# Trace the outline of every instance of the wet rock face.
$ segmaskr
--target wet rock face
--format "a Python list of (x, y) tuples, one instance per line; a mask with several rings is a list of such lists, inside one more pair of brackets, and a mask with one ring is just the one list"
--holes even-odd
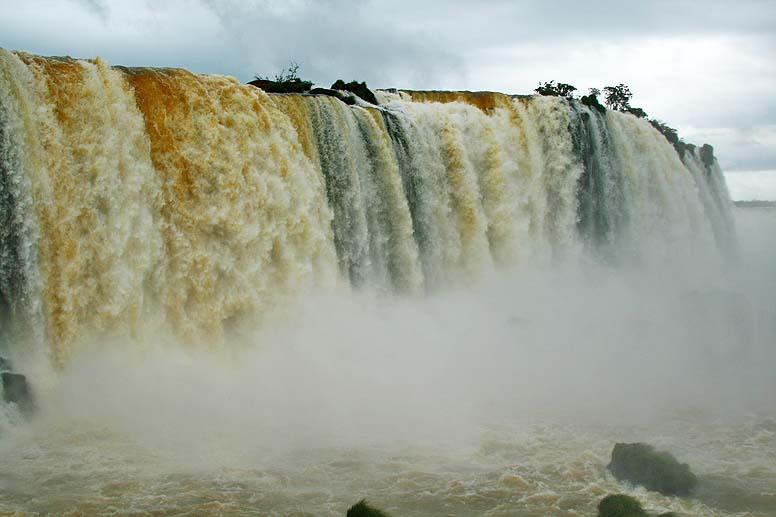
[(707, 168), (711, 168), (714, 162), (714, 150), (712, 146), (708, 144), (704, 144), (700, 150), (700, 156), (702, 161)]
[(367, 86), (365, 82), (352, 81), (346, 84), (343, 80), (338, 80), (331, 85), (331, 89), (348, 91), (354, 94), (363, 100), (372, 104), (377, 105), (379, 104), (374, 94)]
[(587, 96), (582, 96), (580, 100), (582, 104), (594, 109), (598, 110), (602, 114), (606, 112), (606, 108), (601, 104), (596, 95), (591, 94)]
[(3, 402), (16, 404), (24, 415), (29, 416), (34, 412), (35, 406), (31, 390), (25, 376), (21, 374), (12, 372), (12, 367), (10, 361), (4, 357), (0, 355), (0, 387), (2, 387), (2, 398)]
[(337, 98), (346, 104), (350, 105), (354, 105), (356, 102), (354, 98), (342, 93), (341, 91), (331, 89), (323, 88), (314, 88), (307, 93), (318, 95), (325, 95)]
[(9, 372), (1, 372), (0, 379), (3, 389), (3, 400), (8, 403), (13, 403), (17, 405), (23, 414), (30, 416), (34, 411), (34, 404), (33, 397), (25, 376), (21, 374)]
[(687, 495), (697, 486), (697, 479), (687, 464), (678, 462), (674, 456), (668, 452), (656, 451), (651, 445), (644, 443), (617, 443), (613, 449), (611, 462), (607, 467), (618, 480), (629, 482), (666, 495)]

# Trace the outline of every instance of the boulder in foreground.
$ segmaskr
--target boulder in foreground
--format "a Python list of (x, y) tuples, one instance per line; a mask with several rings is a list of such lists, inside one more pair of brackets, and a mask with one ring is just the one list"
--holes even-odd
[(611, 461), (607, 467), (619, 481), (626, 481), (666, 495), (687, 495), (697, 486), (697, 479), (687, 464), (678, 462), (674, 456), (668, 452), (656, 451), (651, 445), (644, 443), (617, 443), (613, 449)]
[(357, 503), (350, 508), (347, 512), (346, 517), (389, 517), (387, 513), (384, 512), (369, 505), (365, 499), (363, 499)]
[(27, 416), (31, 415), (34, 411), (34, 402), (30, 388), (24, 375), (5, 371), (0, 374), (0, 382), (2, 385), (3, 400), (8, 403), (13, 403), (17, 405), (22, 413)]
[(622, 494), (613, 494), (605, 496), (599, 503), (598, 508), (598, 517), (645, 517), (648, 515), (644, 510), (639, 502), (635, 498)]

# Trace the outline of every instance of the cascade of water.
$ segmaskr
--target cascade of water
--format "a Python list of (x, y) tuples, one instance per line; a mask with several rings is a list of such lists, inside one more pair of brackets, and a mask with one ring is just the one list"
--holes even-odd
[[(16, 121), (3, 127), (19, 144), (3, 145), (3, 176), (28, 181), (30, 213), (15, 216), (24, 221), (39, 221), (39, 232), (9, 227), (14, 239), (24, 238), (37, 253), (41, 290), (35, 291), (34, 274), (26, 275), (27, 289), (43, 309), (42, 322), (56, 362), (63, 363), (76, 340), (110, 331), (139, 336), (165, 325), (186, 338), (218, 343), (233, 322), (267, 312), (285, 296), (307, 286), (330, 284), (336, 280), (335, 257), (330, 235), (330, 212), (314, 166), (301, 150), (295, 129), (265, 94), (222, 76), (196, 76), (180, 70), (141, 70), (112, 69), (102, 62), (49, 59), (3, 52), (3, 105)], [(4, 236), (3, 249), (15, 247), (10, 237)], [(4, 298), (15, 298), (15, 290), (4, 287)], [(31, 266), (23, 264), (2, 269), (8, 272)], [(24, 153), (14, 160), (13, 152)]]
[(705, 255), (713, 241), (711, 223), (707, 218), (697, 194), (694, 180), (682, 163), (674, 148), (645, 120), (607, 110), (607, 127), (612, 140), (612, 148), (619, 172), (622, 176), (626, 214), (621, 247), (624, 259), (643, 257), (654, 258), (657, 262), (674, 259), (685, 252), (689, 255)]
[(718, 247), (723, 254), (735, 253), (736, 241), (731, 199), (717, 160), (707, 166), (702, 160), (699, 149), (694, 146), (685, 150), (683, 161), (686, 168), (691, 172), (707, 217), (711, 224)]
[(716, 162), (707, 167), (696, 149), (681, 160), (670, 144), (646, 122), (627, 114), (595, 111), (577, 102), (553, 97), (511, 97), (497, 93), (421, 92), (380, 93), (381, 107), (349, 106), (332, 97), (316, 95), (271, 95), (223, 76), (196, 75), (180, 69), (111, 68), (103, 61), (45, 58), (0, 50), (0, 311), (4, 332), (37, 335), (37, 342), (50, 344), (54, 361), (63, 364), (77, 343), (116, 333), (141, 341), (164, 330), (202, 344), (217, 344), (309, 289), (339, 286), (341, 277), (354, 287), (413, 293), (470, 281), (493, 269), (571, 260), (590, 254), (619, 261), (664, 259), (675, 254), (677, 245), (698, 251), (729, 246), (733, 235), (729, 198)]
[(36, 115), (37, 100), (35, 96), (34, 80), (22, 61), (13, 53), (0, 48), (0, 173), (0, 214), (2, 225), (0, 229), (0, 299), (2, 303), (0, 327), (4, 341), (8, 342), (19, 335), (37, 345), (43, 345), (45, 341), (45, 327), (42, 298), (43, 285), (39, 265), (40, 226), (35, 204), (39, 192), (33, 189), (41, 187), (33, 183), (36, 168), (40, 166), (40, 136), (35, 133), (33, 119)]
[[(378, 278), (392, 279), (396, 288), (408, 292), (414, 292), (422, 288), (422, 277), (418, 256), (418, 248), (413, 236), (412, 223), (409, 208), (395, 154), (382, 117), (375, 110), (356, 108), (352, 111), (356, 116), (361, 133), (367, 149), (369, 164), (359, 170), (367, 197), (367, 209), (369, 225), (371, 262), (375, 265)], [(386, 285), (387, 280), (380, 283)]]
[(617, 170), (607, 128), (605, 115), (594, 109), (592, 110), (575, 101), (571, 103), (575, 116), (572, 122), (572, 138), (575, 152), (583, 163), (584, 171), (581, 176), (578, 190), (579, 206), (578, 227), (590, 250), (610, 255), (614, 252), (616, 235), (620, 233), (618, 227), (625, 223), (625, 214), (623, 184)]

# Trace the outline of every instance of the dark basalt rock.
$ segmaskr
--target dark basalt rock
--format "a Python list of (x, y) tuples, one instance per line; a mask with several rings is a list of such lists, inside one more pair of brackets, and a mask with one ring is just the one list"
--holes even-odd
[(656, 451), (651, 445), (644, 443), (617, 443), (613, 449), (611, 462), (607, 467), (618, 480), (630, 482), (661, 493), (665, 495), (687, 495), (697, 486), (697, 479), (687, 464), (678, 462), (674, 456), (667, 452)]
[(9, 372), (0, 372), (0, 381), (2, 384), (4, 401), (8, 403), (13, 403), (17, 405), (22, 413), (27, 416), (31, 415), (34, 411), (35, 407), (33, 397), (25, 376), (21, 374)]
[(707, 169), (711, 168), (714, 162), (714, 150), (712, 146), (708, 144), (704, 144), (700, 150), (700, 157)]
[(643, 109), (634, 107), (628, 107), (625, 111), (639, 118), (647, 118), (647, 114)]
[(621, 494), (613, 494), (605, 496), (599, 503), (598, 508), (598, 517), (645, 517), (648, 515), (637, 500), (627, 495)]
[(369, 505), (365, 499), (363, 499), (347, 510), (346, 517), (388, 517), (390, 516), (386, 513)]
[(331, 89), (348, 91), (354, 94), (363, 100), (372, 104), (377, 105), (379, 104), (374, 94), (367, 86), (365, 82), (360, 82), (353, 81), (346, 83), (340, 79), (331, 85)]
[(591, 94), (586, 96), (581, 97), (580, 102), (584, 105), (597, 110), (602, 113), (606, 113), (606, 108), (600, 103), (596, 95)]
[(268, 93), (303, 93), (308, 92), (311, 88), (313, 83), (309, 81), (305, 81), (297, 79), (286, 81), (274, 81), (266, 79), (255, 79), (255, 80), (248, 82), (248, 84), (259, 88)]
[(324, 95), (334, 97), (338, 99), (346, 104), (350, 105), (354, 105), (356, 102), (354, 98), (345, 94), (340, 91), (331, 89), (323, 88), (314, 88), (308, 92), (309, 94)]
[(688, 144), (682, 141), (679, 137), (677, 131), (666, 124), (655, 119), (650, 119), (649, 121), (651, 125), (661, 133), (674, 147), (679, 157), (683, 159), (686, 151), (688, 150), (692, 151), (695, 147), (691, 144)]

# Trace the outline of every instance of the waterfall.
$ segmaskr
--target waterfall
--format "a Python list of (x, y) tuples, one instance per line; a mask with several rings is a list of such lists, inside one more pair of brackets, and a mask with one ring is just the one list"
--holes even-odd
[(192, 74), (186, 70), (112, 67), (100, 59), (45, 58), (0, 49), (0, 350), (21, 342), (43, 349), (61, 366), (78, 346), (117, 335), (143, 343), (167, 334), (207, 347), (218, 346), (281, 309), (287, 301), (316, 289), (366, 289), (415, 295), (473, 281), (485, 274), (527, 264), (573, 262), (588, 257), (614, 262), (670, 260), (681, 247), (722, 255), (735, 241), (728, 194), (717, 162), (708, 163), (694, 147), (683, 158), (648, 122), (615, 111), (600, 112), (563, 98), (456, 92), (378, 92), (381, 106), (347, 105), (332, 97), (306, 94), (270, 95), (226, 76)]

